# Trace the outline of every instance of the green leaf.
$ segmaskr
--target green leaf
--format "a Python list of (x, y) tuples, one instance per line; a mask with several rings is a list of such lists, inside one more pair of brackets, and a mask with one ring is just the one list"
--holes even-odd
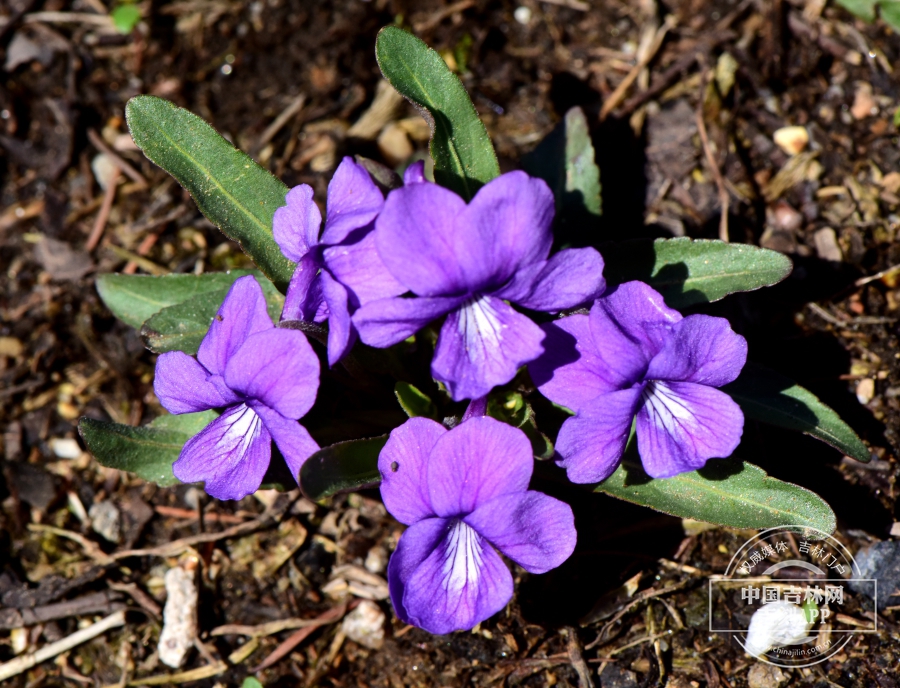
[(214, 410), (197, 413), (161, 416), (146, 426), (137, 427), (82, 418), (79, 423), (79, 431), (88, 449), (102, 466), (132, 472), (142, 479), (163, 486), (179, 484), (172, 472), (171, 465), (176, 461), (185, 442), (198, 433), (219, 415)]
[[(224, 299), (230, 287), (226, 287), (202, 293), (171, 306), (164, 308), (144, 322), (140, 334), (146, 346), (155, 353), (179, 350), (191, 355), (196, 354), (201, 342)], [(283, 297), (267, 279), (258, 280), (266, 298), (269, 315), (275, 323), (279, 320), (284, 301)]]
[(149, 159), (164, 169), (190, 192), (201, 211), (230, 238), (237, 242), (268, 278), (284, 293), (293, 273), (294, 264), (282, 254), (272, 234), (272, 221), (275, 210), (285, 204), (286, 186), (244, 153), (235, 148), (202, 119), (168, 101), (154, 96), (140, 95), (131, 99), (126, 106), (126, 119), (135, 142)]
[(395, 26), (387, 26), (379, 32), (376, 43), (376, 58), (384, 76), (400, 94), (412, 102), (429, 124), (432, 134), (430, 149), (435, 165), (434, 174), (436, 183), (451, 189), (468, 201), (481, 186), (500, 174), (498, 162), (488, 134), (460, 80), (448, 67), (439, 54), (413, 35)]
[(879, 0), (837, 0), (837, 4), (843, 7), (856, 16), (868, 22), (873, 22), (875, 19), (875, 6), (879, 4)]
[(262, 683), (254, 677), (249, 676), (244, 679), (241, 688), (264, 688)]
[(566, 223), (595, 221), (601, 213), (601, 194), (600, 171), (595, 161), (595, 152), (592, 144), (586, 116), (580, 107), (573, 107), (566, 114), (562, 122), (530, 153), (521, 159), (523, 167), (529, 174), (545, 179), (553, 192), (556, 200), (557, 220)]
[(426, 417), (434, 420), (438, 420), (438, 412), (431, 398), (409, 383), (399, 381), (395, 383), (394, 390), (395, 395), (400, 405), (404, 411), (410, 418), (417, 417)]
[(681, 237), (683, 238), (629, 241), (603, 247), (601, 251), (605, 264), (604, 274), (609, 285), (635, 280), (646, 282), (661, 293), (671, 308), (682, 308), (697, 304), (716, 301), (731, 293), (749, 291), (778, 283), (790, 274), (792, 266), (791, 260), (779, 252), (747, 245)]
[(546, 460), (554, 455), (554, 445), (545, 434), (539, 431), (531, 405), (526, 402), (519, 392), (508, 391), (497, 395), (491, 395), (488, 400), (487, 415), (520, 429), (525, 433), (532, 445), (533, 452), (536, 457)]
[(849, 456), (862, 462), (868, 462), (871, 458), (870, 452), (860, 438), (838, 415), (834, 410), (820, 401), (816, 396), (790, 379), (759, 365), (748, 363), (737, 380), (722, 388), (740, 405), (746, 417), (780, 427), (803, 432), (823, 441)]
[(117, 32), (124, 34), (130, 34), (141, 19), (141, 14), (139, 8), (133, 4), (130, 3), (126, 4), (121, 4), (115, 7), (110, 14), (114, 26)]
[(302, 492), (311, 500), (318, 501), (340, 492), (356, 490), (376, 484), (381, 480), (377, 465), (379, 453), (388, 440), (388, 434), (379, 437), (342, 442), (323, 448), (306, 460), (301, 469), (299, 482)]
[(760, 529), (790, 525), (809, 527), (828, 533), (833, 532), (836, 526), (835, 515), (826, 502), (809, 490), (768, 476), (762, 469), (749, 463), (732, 460), (712, 460), (701, 470), (680, 474), (668, 479), (650, 479), (632, 454), (607, 480), (596, 486), (595, 490), (678, 517), (695, 519), (729, 527)]
[(208, 273), (200, 275), (186, 274), (175, 274), (159, 276), (118, 274), (112, 273), (103, 274), (97, 277), (96, 284), (100, 297), (113, 314), (128, 325), (138, 328), (149, 318), (165, 308), (186, 301), (199, 294), (215, 291), (227, 290), (235, 280), (242, 276), (253, 274), (262, 285), (264, 282), (262, 273), (254, 270), (234, 270), (223, 273)]

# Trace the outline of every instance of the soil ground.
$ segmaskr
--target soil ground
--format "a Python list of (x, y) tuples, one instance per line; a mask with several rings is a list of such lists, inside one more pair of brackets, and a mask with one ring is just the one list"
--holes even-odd
[[(728, 197), (727, 238), (784, 251), (796, 262), (792, 276), (775, 288), (729, 298), (703, 310), (728, 317), (750, 343), (750, 358), (791, 376), (837, 410), (871, 446), (873, 462), (862, 465), (805, 436), (749, 425), (737, 455), (822, 495), (838, 514), (838, 537), (853, 550), (889, 537), (897, 512), (898, 451), (900, 447), (900, 281), (898, 129), (900, 39), (880, 20), (868, 25), (822, 0), (676, 0), (657, 6), (653, 0), (404, 1), (400, 0), (181, 0), (139, 3), (143, 20), (128, 36), (110, 30), (103, 0), (10, 0), (0, 7), (0, 51), (5, 65), (0, 84), (0, 421), (3, 441), (0, 523), (0, 622), (59, 603), (57, 617), (0, 632), (0, 663), (59, 640), (117, 609), (127, 609), (126, 624), (8, 680), (11, 686), (182, 684), (236, 686), (253, 674), (266, 686), (748, 686), (896, 686), (899, 661), (896, 608), (878, 615), (878, 633), (856, 635), (846, 649), (824, 663), (780, 675), (764, 671), (724, 635), (708, 633), (707, 574), (720, 571), (748, 533), (708, 529), (560, 484), (549, 489), (574, 504), (579, 528), (579, 549), (566, 565), (544, 577), (516, 573), (516, 595), (507, 609), (472, 632), (437, 638), (396, 621), (387, 600), (376, 603), (387, 618), (382, 648), (370, 649), (340, 631), (348, 583), (363, 596), (381, 596), (383, 563), (402, 531), (372, 491), (313, 505), (294, 494), (261, 493), (237, 503), (216, 503), (189, 486), (162, 489), (98, 465), (81, 447), (75, 428), (80, 416), (140, 425), (161, 413), (151, 388), (154, 359), (133, 330), (115, 320), (96, 297), (94, 275), (123, 269), (154, 274), (219, 270), (248, 264), (238, 249), (205, 220), (185, 193), (130, 145), (123, 119), (127, 98), (143, 92), (166, 97), (202, 116), (290, 185), (309, 183), (321, 199), (340, 156), (359, 153), (395, 166), (426, 152), (427, 130), (409, 107), (371, 108), (381, 79), (374, 58), (374, 35), (385, 24), (400, 22), (439, 50), (457, 68), (493, 138), (504, 169), (513, 169), (571, 106), (588, 114), (603, 186), (603, 217), (597, 227), (569, 231), (564, 240), (582, 245), (632, 237), (718, 237), (723, 230), (722, 199)], [(164, 574), (181, 556), (200, 566), (200, 641), (177, 672), (161, 665), (157, 651)], [(330, 441), (385, 433), (405, 417), (388, 394), (329, 399)], [(223, 627), (319, 617), (323, 623), (298, 642), (294, 630), (269, 630), (257, 639)], [(787, 125), (805, 126), (810, 141), (793, 157), (773, 142), (774, 132)], [(122, 522), (110, 542), (95, 531), (101, 503), (112, 503)], [(877, 619), (870, 600), (854, 598), (844, 611), (864, 631)], [(91, 164), (105, 148), (134, 169), (116, 180), (111, 167)], [(253, 670), (281, 646), (284, 657), (254, 674)], [(181, 547), (157, 548), (198, 534)]]

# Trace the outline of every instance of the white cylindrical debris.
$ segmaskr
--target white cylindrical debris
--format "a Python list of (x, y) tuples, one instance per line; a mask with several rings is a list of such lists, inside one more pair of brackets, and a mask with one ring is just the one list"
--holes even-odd
[(172, 668), (177, 668), (182, 665), (197, 636), (197, 616), (198, 590), (195, 582), (197, 561), (192, 558), (184, 560), (180, 565), (167, 571), (164, 578), (167, 598), (163, 614), (163, 627), (160, 635), (158, 651), (160, 661)]

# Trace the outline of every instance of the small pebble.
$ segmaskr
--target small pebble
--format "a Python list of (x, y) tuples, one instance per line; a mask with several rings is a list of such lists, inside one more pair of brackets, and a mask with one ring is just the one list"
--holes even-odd
[(91, 167), (97, 182), (101, 188), (105, 191), (112, 182), (119, 176), (119, 172), (118, 168), (109, 156), (101, 153), (94, 157), (91, 163)]
[(782, 150), (790, 155), (795, 155), (803, 151), (807, 146), (809, 142), (809, 135), (807, 129), (802, 126), (788, 126), (776, 130), (773, 135), (773, 140)]
[(342, 623), (342, 630), (349, 639), (371, 649), (381, 649), (384, 638), (384, 626), (386, 617), (377, 604), (367, 600), (362, 600), (358, 606), (345, 617)]
[(49, 441), (50, 450), (58, 457), (65, 459), (76, 459), (80, 458), (82, 451), (76, 440), (71, 438), (54, 438)]
[(92, 529), (97, 533), (110, 542), (117, 543), (121, 540), (121, 516), (118, 508), (109, 499), (92, 505), (88, 513), (91, 519)]
[(365, 568), (372, 573), (378, 574), (382, 573), (386, 569), (387, 561), (387, 555), (384, 549), (379, 546), (377, 546), (370, 549), (367, 554), (364, 564)]
[(531, 20), (532, 16), (532, 12), (530, 8), (526, 6), (518, 6), (514, 12), (514, 18), (519, 24), (523, 25), (527, 25)]
[(838, 244), (835, 230), (829, 227), (825, 227), (816, 231), (814, 235), (814, 240), (817, 254), (820, 259), (833, 262), (842, 262), (843, 258), (842, 250)]
[(749, 688), (781, 688), (787, 681), (789, 676), (778, 667), (767, 663), (757, 663), (752, 666), (749, 671), (747, 677)]
[(198, 592), (195, 582), (197, 561), (191, 558), (167, 571), (164, 578), (167, 597), (163, 615), (163, 627), (160, 635), (158, 649), (160, 661), (172, 668), (177, 668), (182, 665), (197, 636), (197, 614)]
[(875, 380), (872, 378), (864, 378), (858, 382), (856, 388), (856, 396), (860, 403), (864, 405), (869, 403), (875, 397)]
[(853, 105), (850, 107), (850, 112), (854, 119), (861, 120), (874, 115), (878, 114), (878, 108), (874, 98), (871, 84), (865, 82), (861, 82), (857, 84)]

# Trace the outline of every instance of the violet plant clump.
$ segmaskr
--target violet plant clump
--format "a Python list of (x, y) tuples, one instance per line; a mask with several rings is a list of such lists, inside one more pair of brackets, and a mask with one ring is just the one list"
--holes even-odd
[[(83, 418), (79, 430), (99, 462), (165, 484), (202, 481), (209, 495), (238, 500), (260, 488), (276, 446), (304, 494), (318, 501), (340, 492), (379, 484), (386, 509), (407, 527), (388, 565), (388, 584), (398, 618), (437, 634), (469, 629), (504, 608), (513, 596), (513, 578), (502, 555), (534, 575), (556, 568), (574, 552), (577, 536), (571, 507), (528, 486), (560, 472), (551, 463), (534, 475), (534, 454), (555, 458), (571, 482), (680, 516), (741, 528), (779, 527), (788, 511), (819, 532), (834, 530), (834, 514), (821, 498), (733, 457), (725, 473), (708, 478), (700, 468), (738, 452), (745, 417), (806, 432), (865, 462), (869, 450), (836, 413), (794, 382), (745, 367), (748, 343), (722, 318), (678, 312), (737, 293), (775, 284), (791, 271), (787, 257), (751, 246), (678, 238), (609, 247), (585, 225), (583, 246), (553, 251), (553, 227), (576, 197), (599, 209), (599, 175), (583, 112), (570, 110), (564, 121), (583, 124), (557, 131), (565, 144), (537, 148), (559, 157), (533, 163), (551, 184), (517, 170), (502, 175), (486, 131), (460, 83), (438, 54), (398, 27), (386, 27), (377, 40), (378, 65), (395, 88), (430, 114), (435, 183), (426, 180), (421, 162), (407, 167), (403, 180), (383, 168), (378, 181), (391, 189), (386, 197), (361, 162), (344, 157), (328, 185), (324, 222), (309, 185), (288, 188), (195, 116), (157, 97), (139, 96), (128, 103), (127, 119), (137, 145), (192, 193), (202, 211), (245, 250), (262, 271), (251, 275), (100, 276), (101, 297), (120, 318), (137, 327), (158, 357), (154, 390), (170, 414), (140, 429)], [(364, 394), (379, 408), (398, 400), (411, 419), (358, 437)], [(621, 465), (633, 428), (647, 480), (634, 482)], [(327, 327), (327, 347), (315, 350), (296, 321)], [(315, 438), (346, 436), (350, 426), (358, 436), (320, 448)], [(330, 394), (320, 395), (320, 355), (334, 369), (322, 378)], [(380, 350), (348, 357), (357, 340)], [(515, 414), (496, 411), (511, 398)], [(460, 419), (461, 400), (474, 400)], [(323, 412), (306, 416), (318, 399)]]

